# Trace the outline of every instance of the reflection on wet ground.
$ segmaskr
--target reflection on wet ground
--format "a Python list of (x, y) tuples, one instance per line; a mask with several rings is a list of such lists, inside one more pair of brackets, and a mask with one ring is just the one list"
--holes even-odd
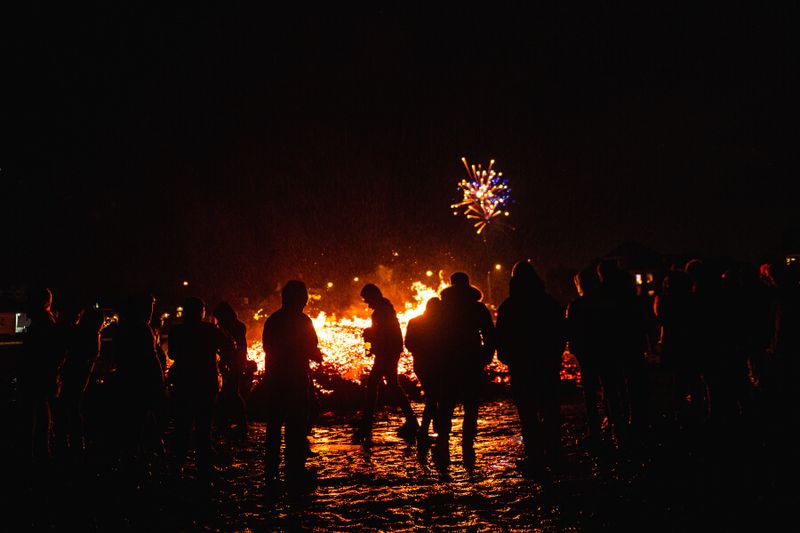
[[(223, 495), (221, 499), (232, 503), (223, 510), (224, 522), (236, 529), (267, 527), (281, 528), (299, 525), (309, 529), (396, 530), (412, 530), (416, 528), (499, 528), (525, 524), (537, 524), (541, 527), (561, 525), (560, 509), (542, 497), (542, 489), (537, 483), (523, 479), (516, 471), (515, 462), (521, 448), (514, 408), (509, 401), (496, 401), (484, 406), (479, 423), (480, 438), (476, 444), (477, 465), (469, 472), (461, 465), (460, 436), (460, 416), (454, 425), (454, 436), (451, 440), (451, 465), (445, 472), (434, 467), (429, 453), (418, 454), (416, 447), (395, 436), (394, 431), (403, 421), (400, 415), (389, 414), (375, 425), (373, 446), (366, 448), (350, 443), (350, 427), (339, 425), (317, 427), (313, 437), (313, 448), (319, 455), (310, 460), (309, 466), (318, 470), (317, 488), (307, 496), (299, 500), (283, 492), (262, 501), (258, 483), (251, 494), (251, 501), (234, 503), (236, 495)], [(240, 450), (241, 469), (247, 470), (259, 459), (260, 449), (251, 439), (248, 446)], [(255, 507), (252, 512), (243, 517), (238, 509)], [(235, 491), (237, 476), (232, 475), (229, 487)], [(256, 426), (253, 434), (263, 434), (263, 426)]]
[(739, 529), (745, 525), (763, 526), (760, 516), (772, 517), (786, 502), (777, 488), (765, 486), (777, 479), (764, 472), (774, 462), (768, 457), (757, 457), (760, 443), (728, 434), (722, 442), (728, 448), (706, 449), (667, 438), (655, 438), (640, 449), (623, 453), (591, 453), (577, 443), (583, 428), (583, 410), (576, 394), (562, 405), (564, 458), (548, 487), (522, 477), (515, 468), (521, 451), (518, 422), (511, 400), (499, 399), (482, 404), (476, 448), (478, 462), (472, 471), (461, 465), (459, 410), (451, 443), (452, 464), (445, 473), (435, 467), (429, 457), (393, 434), (402, 421), (401, 414), (386, 409), (376, 422), (373, 446), (367, 449), (351, 443), (352, 428), (345, 420), (331, 416), (320, 419), (313, 432), (313, 456), (308, 465), (319, 473), (317, 485), (306, 492), (288, 491), (283, 484), (266, 486), (262, 477), (264, 424), (254, 423), (246, 440), (221, 446), (218, 477), (211, 489), (200, 487), (190, 469), (182, 481), (170, 477), (162, 466), (156, 467), (139, 490), (123, 491), (114, 473), (96, 464), (73, 471), (35, 473), (10, 501), (22, 517), (23, 527), (85, 531), (282, 531), (286, 530), (379, 531), (445, 530), (496, 531), (690, 530), (706, 527), (716, 530)]

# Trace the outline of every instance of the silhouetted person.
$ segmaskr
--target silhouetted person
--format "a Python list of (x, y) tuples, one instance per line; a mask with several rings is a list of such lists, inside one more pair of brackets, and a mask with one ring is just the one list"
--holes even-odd
[(661, 364), (674, 375), (674, 386), (677, 421), (681, 427), (694, 426), (705, 419), (707, 409), (705, 385), (703, 379), (700, 358), (696, 344), (696, 320), (692, 289), (692, 278), (682, 270), (671, 270), (664, 279), (662, 291), (657, 297), (655, 303), (655, 311), (661, 326)]
[(646, 426), (649, 407), (649, 383), (644, 355), (646, 350), (646, 334), (632, 278), (629, 273), (621, 270), (614, 261), (603, 261), (598, 265), (597, 270), (601, 280), (598, 316), (601, 322), (604, 377), (603, 382), (609, 421), (618, 444), (624, 444), (626, 437), (631, 436), (630, 428), (639, 436)]
[(442, 291), (443, 354), (442, 395), (440, 403), (437, 445), (435, 450), (437, 461), (446, 464), (449, 460), (449, 439), (452, 426), (452, 417), (455, 406), (459, 403), (463, 403), (464, 413), (462, 431), (462, 457), (466, 466), (471, 466), (475, 460), (474, 441), (477, 435), (477, 425), (480, 389), (485, 377), (484, 368), (492, 359), (495, 348), (495, 332), (491, 314), (483, 303), (481, 291), (470, 285), (468, 275), (462, 272), (455, 272), (450, 279), (452, 285)]
[(212, 445), (211, 432), (214, 406), (219, 387), (219, 377), (217, 358), (225, 359), (235, 346), (233, 342), (219, 327), (205, 321), (205, 303), (197, 297), (190, 297), (184, 302), (183, 322), (172, 329), (169, 336), (169, 356), (174, 362), (170, 370), (174, 391), (175, 405), (177, 409), (176, 446), (176, 466), (180, 470), (185, 460), (193, 427), (197, 454), (197, 468), (201, 478), (208, 479), (212, 472)]
[(695, 355), (704, 385), (705, 399), (704, 397), (705, 418), (710, 419), (715, 408), (714, 394), (719, 391), (718, 386), (719, 381), (717, 369), (719, 361), (728, 350), (726, 349), (731, 333), (729, 329), (729, 309), (726, 308), (727, 302), (722, 290), (721, 277), (714, 275), (711, 269), (701, 259), (693, 259), (686, 264), (685, 270), (692, 280), (692, 343), (695, 349)]
[(282, 306), (265, 321), (262, 340), (265, 354), (265, 385), (267, 405), (265, 475), (268, 482), (277, 478), (280, 461), (281, 429), (285, 427), (285, 473), (288, 482), (304, 482), (310, 476), (304, 465), (308, 454), (307, 443), (308, 422), (310, 409), (309, 388), (311, 384), (309, 372), (309, 361), (322, 362), (322, 355), (318, 347), (318, 340), (312, 321), (303, 311), (308, 299), (308, 293), (304, 282), (293, 280), (286, 283), (282, 290)]
[(116, 394), (117, 408), (119, 414), (116, 418), (116, 450), (123, 462), (123, 468), (131, 468), (141, 466), (141, 456), (146, 441), (152, 440), (152, 435), (148, 434), (156, 427), (155, 414), (161, 407), (164, 400), (164, 387), (163, 372), (156, 350), (156, 340), (150, 325), (155, 299), (150, 295), (131, 297), (120, 310), (118, 323), (111, 330), (111, 339), (115, 369), (112, 381)]
[(166, 371), (167, 367), (167, 356), (163, 348), (162, 343), (163, 332), (165, 324), (164, 317), (155, 313), (153, 313), (150, 323), (151, 329), (154, 335), (156, 343), (156, 353), (163, 370)]
[(520, 261), (513, 267), (509, 290), (509, 296), (501, 305), (498, 311), (496, 336), (499, 359), (509, 367), (512, 391), (521, 422), (525, 457), (522, 468), (531, 473), (541, 473), (546, 463), (556, 464), (560, 453), (560, 400), (559, 396), (560, 374), (565, 343), (565, 317), (560, 305), (545, 290), (544, 284), (528, 261)]
[(712, 414), (717, 428), (728, 432), (738, 420), (747, 401), (748, 387), (748, 357), (754, 344), (752, 331), (754, 319), (752, 312), (754, 303), (749, 298), (744, 286), (744, 279), (738, 267), (724, 271), (720, 279), (718, 309), (722, 319), (717, 357), (712, 363), (710, 386), (712, 390)]
[(24, 342), (25, 358), (20, 386), (22, 400), (28, 413), (30, 428), (27, 434), (31, 440), (27, 444), (29, 460), (46, 461), (51, 458), (52, 412), (58, 386), (58, 369), (65, 355), (65, 344), (51, 309), (52, 301), (52, 294), (49, 289), (32, 290), (28, 297), (28, 310), (30, 322)]
[(77, 323), (70, 326), (66, 346), (66, 356), (60, 370), (60, 378), (61, 384), (58, 402), (59, 419), (57, 436), (61, 441), (59, 447), (74, 461), (82, 459), (85, 446), (84, 421), (82, 410), (83, 398), (100, 351), (100, 334), (103, 324), (103, 314), (90, 306), (79, 313)]
[(602, 438), (602, 421), (599, 408), (601, 398), (602, 354), (598, 345), (598, 338), (600, 334), (597, 330), (599, 325), (596, 302), (600, 281), (595, 268), (588, 268), (575, 275), (574, 281), (579, 297), (570, 303), (567, 313), (567, 334), (570, 352), (577, 358), (580, 368), (582, 390), (587, 414), (588, 436), (590, 442), (595, 446), (599, 444)]
[(361, 297), (373, 311), (371, 319), (372, 325), (363, 332), (364, 342), (369, 344), (369, 353), (374, 356), (373, 366), (367, 381), (365, 402), (360, 427), (355, 439), (368, 442), (371, 438), (374, 411), (380, 383), (385, 380), (388, 394), (398, 401), (406, 419), (405, 423), (398, 429), (398, 434), (405, 438), (414, 438), (419, 430), (419, 426), (412, 408), (405, 394), (398, 384), (398, 362), (403, 349), (403, 338), (395, 309), (389, 300), (384, 297), (378, 287), (373, 284), (366, 284), (361, 291)]
[(247, 433), (247, 416), (245, 400), (242, 396), (241, 391), (245, 374), (245, 367), (247, 360), (246, 326), (238, 318), (232, 307), (226, 302), (222, 302), (213, 310), (219, 326), (234, 341), (235, 347), (225, 359), (221, 360), (222, 384), (218, 400), (219, 419), (221, 427), (226, 430), (233, 428), (237, 436), (244, 437)]
[(405, 344), (413, 356), (414, 371), (421, 383), (425, 397), (425, 405), (417, 437), (419, 444), (424, 445), (428, 440), (428, 430), (437, 413), (439, 399), (441, 394), (442, 368), (441, 359), (442, 345), (441, 302), (439, 298), (435, 297), (428, 300), (423, 315), (414, 318), (409, 321), (407, 326)]

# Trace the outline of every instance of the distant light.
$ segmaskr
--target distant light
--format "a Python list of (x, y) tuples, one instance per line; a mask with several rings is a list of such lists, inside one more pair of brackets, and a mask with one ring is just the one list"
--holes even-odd
[(636, 274), (635, 276), (636, 284), (638, 285), (642, 285), (642, 275), (640, 274)]
[(502, 269), (501, 263), (500, 265), (499, 263), (495, 265), (495, 270), (499, 270), (498, 271)]
[(393, 251), (392, 254), (394, 257), (398, 257), (399, 256), (399, 252), (395, 251)]
[(333, 282), (328, 282), (327, 285), (328, 288), (332, 288), (333, 286)]
[(359, 276), (358, 278), (357, 276), (353, 278), (354, 283), (355, 282), (358, 282), (359, 280)]
[(184, 280), (182, 283), (183, 286), (185, 287), (189, 285), (189, 282)]
[(431, 277), (433, 274), (434, 273), (430, 270), (426, 271), (426, 277)]
[(507, 211), (505, 211), (504, 213), (504, 217), (505, 215), (506, 217), (510, 215), (511, 214)]

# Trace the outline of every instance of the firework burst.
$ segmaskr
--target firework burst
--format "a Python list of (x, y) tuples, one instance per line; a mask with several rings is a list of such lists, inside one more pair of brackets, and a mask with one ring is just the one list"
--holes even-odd
[(499, 217), (510, 215), (506, 208), (510, 200), (510, 189), (507, 182), (502, 176), (502, 172), (497, 172), (492, 168), (495, 161), (491, 160), (487, 169), (482, 169), (481, 165), (468, 165), (466, 158), (462, 157), (462, 161), (469, 177), (459, 181), (458, 187), (463, 196), (461, 201), (450, 206), (454, 209), (454, 215), (459, 215), (459, 209), (464, 208), (461, 213), (472, 223), (476, 230), (477, 234), (481, 234), (485, 229)]

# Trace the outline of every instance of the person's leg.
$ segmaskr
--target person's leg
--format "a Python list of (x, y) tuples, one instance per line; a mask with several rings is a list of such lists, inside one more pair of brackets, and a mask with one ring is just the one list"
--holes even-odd
[(376, 358), (376, 364), (387, 385), (387, 394), (391, 401), (396, 402), (403, 412), (406, 420), (404, 426), (412, 429), (416, 432), (418, 425), (415, 414), (405, 393), (399, 385), (397, 372), (398, 362), (398, 358), (386, 358), (379, 361)]
[(302, 482), (302, 476), (306, 474), (305, 464), (308, 456), (308, 447), (307, 434), (308, 422), (303, 409), (294, 409), (287, 413), (285, 425), (285, 451), (286, 473), (287, 480), (295, 479)]
[(281, 412), (275, 406), (271, 406), (267, 413), (266, 419), (265, 442), (265, 476), (269, 479), (277, 478), (279, 472), (280, 456), (281, 432), (281, 427), (283, 423), (283, 418)]
[(363, 411), (359, 430), (360, 436), (366, 438), (371, 434), (374, 414), (380, 382), (383, 378), (382, 371), (376, 358), (372, 369), (367, 380), (366, 387)]
[(462, 429), (462, 453), (465, 464), (469, 464), (474, 463), (475, 457), (474, 446), (474, 442), (477, 435), (477, 426), (479, 406), (478, 390), (469, 390), (464, 396), (463, 404), (464, 410)]
[(211, 434), (213, 417), (214, 397), (210, 396), (205, 398), (197, 398), (198, 401), (195, 413), (195, 434), (197, 450), (197, 468), (201, 476), (205, 476), (210, 474), (212, 469), (212, 438)]
[(560, 459), (561, 439), (561, 418), (560, 414), (559, 377), (557, 375), (552, 377), (549, 383), (545, 384), (542, 388), (542, 394), (540, 402), (540, 409), (542, 418), (542, 422), (544, 453), (546, 461), (553, 465), (558, 463)]
[(599, 374), (595, 364), (589, 360), (581, 361), (581, 383), (587, 416), (587, 422), (588, 436), (595, 441), (599, 441), (601, 434), (601, 419), (598, 405), (599, 401), (600, 381)]

